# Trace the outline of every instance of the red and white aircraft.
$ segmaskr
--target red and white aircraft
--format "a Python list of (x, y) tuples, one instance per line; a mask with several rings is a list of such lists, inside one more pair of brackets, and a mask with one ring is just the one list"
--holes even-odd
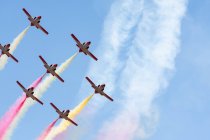
[(44, 33), (48, 35), (48, 32), (39, 24), (41, 19), (41, 16), (35, 17), (33, 18), (24, 7), (23, 9), (22, 9), (27, 16), (28, 16), (28, 20), (31, 22), (31, 26), (35, 26), (37, 29), (41, 29)]
[(44, 60), (42, 56), (39, 56), (39, 57), (43, 63), (45, 68), (47, 69), (46, 73), (44, 74), (49, 73), (53, 74), (52, 75), (57, 77), (61, 82), (64, 82), (64, 80), (55, 72), (58, 65), (56, 64), (47, 65), (49, 64)]
[(104, 92), (105, 84), (100, 85), (96, 86), (91, 80), (90, 78), (86, 77), (86, 78), (91, 85), (94, 89), (95, 90), (95, 94), (97, 94), (97, 93), (103, 96), (104, 96), (111, 101), (113, 101), (113, 99)]
[(62, 118), (70, 122), (76, 126), (78, 126), (78, 124), (76, 123), (68, 117), (68, 116), (70, 112), (70, 110), (65, 110), (67, 111), (63, 110), (62, 112), (52, 103), (50, 103), (51, 105), (56, 111), (59, 115), (59, 118)]
[(90, 41), (82, 43), (78, 40), (74, 34), (71, 34), (72, 38), (74, 39), (77, 44), (75, 45), (79, 48), (79, 52), (83, 52), (85, 55), (89, 55), (91, 57), (95, 60), (97, 61), (98, 59), (88, 50), (90, 46), (91, 42)]
[(29, 97), (33, 99), (34, 100), (35, 100), (42, 105), (43, 105), (43, 102), (42, 102), (32, 94), (34, 94), (34, 88), (32, 87), (27, 89), (18, 81), (16, 81), (19, 86), (21, 87), (24, 92), (25, 94), (26, 92), (26, 94), (27, 99)]
[(11, 57), (14, 61), (18, 63), (18, 61), (10, 52), (9, 54), (10, 48), (10, 44), (4, 45), (3, 47), (0, 43), (0, 48), (2, 52), (1, 53), (0, 57), (5, 54), (9, 57)]

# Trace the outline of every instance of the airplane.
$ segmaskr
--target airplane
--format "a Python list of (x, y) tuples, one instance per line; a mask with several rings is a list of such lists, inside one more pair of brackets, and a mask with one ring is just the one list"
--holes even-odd
[(1, 53), (0, 57), (5, 54), (9, 57), (11, 57), (14, 61), (18, 63), (18, 61), (10, 52), (9, 54), (10, 48), (10, 44), (4, 45), (3, 47), (0, 43), (0, 48), (2, 52)]
[(87, 80), (92, 86), (95, 90), (95, 94), (97, 94), (97, 93), (103, 96), (104, 96), (111, 101), (113, 101), (113, 99), (104, 92), (105, 84), (100, 85), (96, 86), (91, 80), (90, 78), (86, 77)]
[(22, 9), (27, 16), (28, 16), (28, 20), (31, 22), (31, 26), (35, 26), (37, 29), (41, 29), (44, 33), (48, 35), (48, 33), (40, 24), (41, 16), (35, 17), (33, 18), (24, 7), (23, 9)]
[(42, 105), (43, 105), (43, 102), (42, 102), (32, 94), (34, 94), (34, 88), (32, 87), (27, 89), (18, 81), (16, 81), (19, 86), (21, 87), (24, 92), (25, 94), (26, 92), (26, 94), (27, 99), (29, 97), (33, 99), (34, 100), (35, 100)]
[(88, 50), (90, 46), (91, 42), (90, 41), (82, 43), (81, 45), (81, 43), (74, 34), (71, 34), (72, 38), (74, 39), (77, 44), (75, 45), (79, 48), (79, 52), (82, 52), (86, 55), (88, 55), (92, 58), (97, 61), (98, 59)]
[(64, 119), (72, 123), (76, 126), (78, 126), (78, 124), (76, 123), (68, 117), (68, 116), (70, 112), (70, 110), (65, 110), (67, 111), (63, 110), (62, 112), (52, 103), (50, 103), (51, 105), (56, 111), (59, 115), (59, 119), (63, 118)]
[(48, 64), (43, 58), (44, 57), (40, 56), (39, 57), (44, 64), (44, 66), (47, 70), (45, 74), (47, 73), (51, 73), (52, 75), (57, 77), (61, 82), (64, 82), (64, 80), (55, 72), (58, 65), (57, 64), (53, 64), (49, 65)]

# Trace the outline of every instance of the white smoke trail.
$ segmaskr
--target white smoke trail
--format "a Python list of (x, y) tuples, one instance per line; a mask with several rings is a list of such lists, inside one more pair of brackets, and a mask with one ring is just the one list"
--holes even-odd
[[(22, 40), (23, 38), (26, 34), (30, 27), (29, 25), (28, 27), (21, 32), (13, 41), (10, 47), (10, 51), (9, 51), (12, 55), (13, 53), (16, 49), (19, 44)], [(5, 65), (7, 64), (8, 58), (6, 55), (2, 55), (0, 58), (0, 70), (4, 69)]]
[[(99, 57), (99, 61), (97, 63), (93, 62), (90, 64), (89, 69), (86, 76), (90, 76), (96, 83), (106, 83), (107, 87), (106, 88), (106, 93), (112, 94), (116, 87), (116, 79), (118, 78), (117, 74), (120, 70), (124, 62), (119, 60), (119, 58), (124, 52), (121, 50), (129, 48), (125, 48), (132, 35), (132, 29), (134, 29), (140, 19), (142, 11), (143, 0), (116, 0), (112, 5), (110, 11), (107, 16), (105, 20), (104, 27), (100, 44), (97, 48), (96, 53)], [(105, 102), (104, 98), (98, 98), (94, 98), (95, 101), (90, 103), (91, 104), (86, 108), (90, 108), (89, 115), (90, 118), (94, 116), (94, 112), (95, 114)], [(91, 124), (88, 126), (88, 122), (87, 125), (78, 127), (76, 130), (70, 132), (71, 139), (77, 139), (89, 133), (85, 130), (91, 129), (88, 127), (93, 125)], [(82, 92), (87, 91), (87, 89), (82, 89), (81, 88)], [(87, 114), (85, 120), (89, 120), (87, 118)]]
[(100, 57), (98, 63), (92, 62), (89, 67), (91, 67), (87, 73), (88, 77), (89, 76), (106, 83), (109, 87), (108, 91), (106, 92), (112, 92), (114, 89), (114, 85), (116, 78), (116, 74), (119, 70), (122, 63), (120, 62), (119, 57), (120, 56), (122, 52), (121, 51), (124, 46), (125, 48), (125, 42), (130, 39), (130, 35), (132, 34), (132, 30), (136, 24), (139, 20), (141, 13), (142, 9), (138, 7), (138, 5), (142, 5), (144, 1), (140, 0), (118, 0), (113, 3), (113, 4), (104, 24), (104, 29), (102, 34), (102, 38), (100, 42), (100, 46), (97, 48), (96, 53)]
[(154, 0), (145, 2), (143, 16), (141, 22), (139, 23), (136, 36), (133, 42), (133, 45), (129, 52), (129, 57), (126, 63), (126, 65), (121, 75), (120, 86), (124, 96), (122, 107), (111, 120), (105, 123), (96, 139), (104, 140), (117, 139), (121, 140), (144, 139), (151, 135), (155, 127), (158, 117), (157, 113), (153, 106), (153, 102), (159, 91), (167, 86), (169, 76), (172, 72), (174, 68), (174, 61), (179, 49), (179, 40), (181, 25), (181, 21), (185, 12), (187, 0)]
[[(32, 105), (35, 105), (33, 104), (37, 102), (35, 102), (29, 98), (30, 99), (27, 99), (23, 107), (17, 115), (13, 123), (12, 123), (10, 128), (5, 136), (4, 140), (10, 140), (12, 134), (20, 121), (25, 114)], [(56, 78), (50, 75), (48, 75), (39, 85), (34, 91), (34, 95), (39, 99), (40, 99), (50, 86), (55, 79), (56, 81)], [(60, 66), (56, 71), (56, 73), (60, 75), (67, 68), (78, 54), (79, 53), (76, 53), (68, 59), (63, 63)]]
[[(49, 76), (45, 79), (44, 80), (40, 85), (41, 86), (38, 86), (35, 90), (35, 95), (39, 98), (41, 98), (44, 92), (46, 92), (46, 91), (50, 86), (53, 81), (57, 79), (57, 78), (50, 75), (51, 76)], [(75, 54), (65, 61), (56, 71), (59, 75), (67, 68), (78, 54), (79, 53), (75, 53)]]

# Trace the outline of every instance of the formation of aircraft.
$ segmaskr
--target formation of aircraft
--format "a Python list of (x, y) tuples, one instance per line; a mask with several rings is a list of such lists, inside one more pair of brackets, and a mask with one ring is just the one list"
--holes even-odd
[(10, 50), (10, 44), (8, 44), (3, 46), (0, 44), (1, 53), (0, 57), (5, 54), (6, 55), (11, 58), (16, 62), (18, 63), (18, 60), (9, 52)]
[(88, 50), (90, 46), (91, 42), (90, 41), (82, 43), (80, 42), (74, 34), (71, 34), (72, 38), (74, 39), (77, 44), (75, 45), (79, 48), (79, 52), (82, 52), (86, 55), (88, 55), (92, 58), (97, 61), (98, 59)]
[(40, 24), (41, 18), (43, 17), (40, 16), (36, 17), (32, 17), (29, 13), (24, 7), (23, 9), (22, 9), (25, 14), (27, 15), (28, 19), (31, 23), (31, 26), (35, 26), (36, 28), (41, 30), (46, 34), (48, 35), (49, 34)]
[(42, 102), (32, 94), (34, 94), (34, 88), (32, 87), (27, 89), (18, 81), (16, 81), (19, 86), (21, 87), (25, 94), (26, 94), (27, 98), (29, 97), (34, 100), (41, 104), (42, 106), (43, 104), (43, 102)]
[[(71, 36), (74, 40), (76, 42), (76, 46), (79, 48), (79, 52), (81, 52), (89, 56), (96, 61), (98, 60), (89, 50), (89, 48), (91, 44), (91, 42), (89, 41), (82, 43), (79, 40), (74, 34), (71, 34)], [(114, 101), (109, 95), (104, 92), (105, 86), (105, 84), (97, 85), (88, 77), (86, 77), (87, 80), (91, 85), (94, 90), (95, 95), (96, 94), (100, 94), (100, 95), (105, 97), (111, 101)], [(39, 57), (42, 62), (43, 62), (45, 69), (46, 67), (46, 72), (44, 75), (49, 73), (50, 74), (53, 76), (54, 76), (62, 82), (64, 82), (64, 81), (56, 72), (57, 64), (53, 64), (49, 65), (41, 55)], [(25, 8), (22, 8), (23, 12), (28, 16), (28, 20), (32, 23), (29, 25), (34, 26), (38, 29), (42, 30), (45, 34), (49, 34), (48, 33), (40, 24), (41, 18), (41, 16), (36, 17), (32, 17)], [(69, 117), (70, 110), (64, 110), (62, 111), (57, 108), (53, 103), (50, 103), (51, 105), (59, 115), (59, 119), (63, 119), (67, 121), (68, 121), (76, 126), (78, 126), (78, 124), (76, 123), (70, 118)], [(26, 95), (27, 98), (30, 98), (36, 101), (42, 105), (43, 105), (43, 102), (39, 100), (35, 95), (34, 97), (34, 88), (32, 87), (28, 88), (28, 89), (23, 86), (19, 81), (16, 81)], [(18, 60), (9, 52), (10, 50), (10, 44), (4, 45), (3, 47), (0, 43), (1, 54), (0, 57), (5, 54), (6, 55), (11, 58), (15, 61), (18, 62)]]
[(63, 110), (62, 112), (52, 103), (50, 103), (53, 108), (54, 108), (57, 113), (58, 113), (59, 117), (60, 118), (64, 119), (68, 121), (76, 126), (78, 126), (78, 124), (76, 123), (68, 117), (68, 116), (70, 112), (70, 110)]
[(97, 87), (89, 77), (86, 77), (87, 80), (91, 85), (95, 91), (94, 90), (95, 94), (100, 94), (100, 95), (105, 97), (111, 101), (113, 101), (113, 99), (104, 92), (105, 84), (99, 85)]
[(49, 65), (48, 64), (43, 58), (44, 57), (40, 56), (39, 57), (43, 63), (45, 68), (47, 69), (45, 70), (47, 70), (45, 74), (47, 73), (51, 73), (52, 75), (56, 77), (62, 82), (64, 82), (64, 80), (55, 72), (58, 65), (57, 64), (53, 64)]

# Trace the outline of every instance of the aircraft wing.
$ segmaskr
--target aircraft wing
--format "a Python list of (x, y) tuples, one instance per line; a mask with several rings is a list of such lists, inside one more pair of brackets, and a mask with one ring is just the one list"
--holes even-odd
[(86, 77), (86, 78), (91, 85), (94, 86), (95, 85), (92, 80), (88, 77)]
[(26, 15), (30, 18), (32, 18), (32, 17), (25, 8), (22, 9)]
[[(86, 52), (87, 51), (86, 53), (95, 60), (97, 61), (98, 60), (87, 48)], [(91, 43), (90, 41), (86, 43), (84, 47), (85, 48), (89, 47)]]
[(113, 101), (113, 99), (105, 93), (102, 91), (101, 90), (101, 94), (111, 101)]
[(96, 61), (99, 60), (89, 51), (87, 51), (87, 54), (91, 57)]
[(52, 103), (50, 103), (52, 107), (57, 111), (55, 112), (62, 112)]
[(34, 100), (35, 100), (42, 105), (43, 105), (43, 102), (42, 102), (37, 98), (33, 95), (29, 96)]
[(10, 56), (14, 61), (18, 63), (18, 61), (13, 55), (8, 52), (7, 54), (9, 58)]
[(47, 63), (41, 55), (39, 57), (44, 64), (49, 65)]
[(23, 91), (28, 90), (18, 81), (16, 81), (18, 85), (22, 88)]
[(79, 47), (82, 45), (75, 35), (73, 34), (71, 34), (72, 38), (74, 39), (78, 46)]
[(55, 77), (56, 76), (61, 82), (64, 82), (64, 80), (55, 72), (53, 73)]
[(49, 33), (39, 24), (36, 26), (44, 32), (44, 33), (48, 35)]
[(74, 122), (74, 121), (67, 117), (63, 118), (76, 126), (78, 126), (78, 124)]

